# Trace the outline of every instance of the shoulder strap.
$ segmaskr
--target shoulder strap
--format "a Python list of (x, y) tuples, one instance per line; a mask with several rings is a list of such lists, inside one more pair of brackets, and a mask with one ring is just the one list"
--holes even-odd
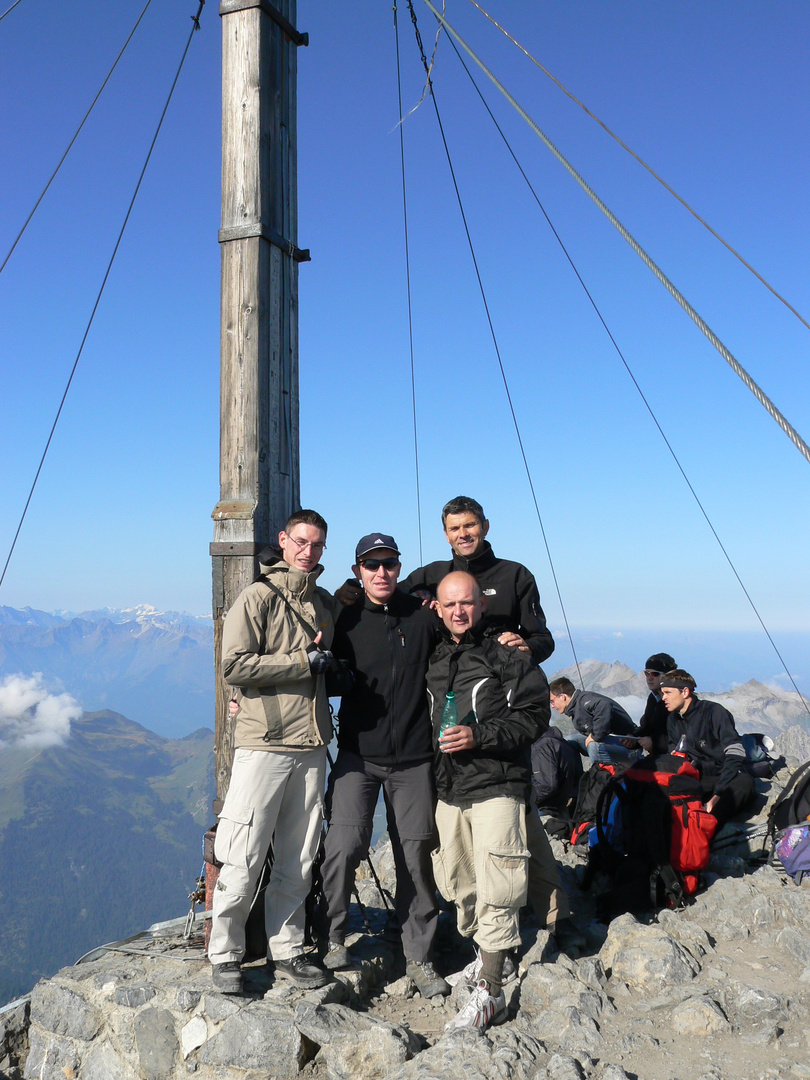
[(267, 587), (286, 607), (293, 615), (310, 636), (310, 640), (314, 640), (316, 633), (313, 626), (303, 617), (303, 615), (292, 606), (289, 601), (279, 588), (270, 582), (265, 575), (261, 575), (256, 580), (264, 583)]

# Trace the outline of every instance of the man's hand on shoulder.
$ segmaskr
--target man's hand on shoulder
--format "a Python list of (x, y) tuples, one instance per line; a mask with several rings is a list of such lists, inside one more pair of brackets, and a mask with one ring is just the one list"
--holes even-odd
[(504, 631), (498, 638), (499, 643), (502, 645), (516, 648), (523, 652), (530, 652), (530, 647), (521, 636), (514, 632), (510, 631)]
[(359, 582), (355, 579), (347, 579), (347, 581), (337, 589), (334, 595), (337, 600), (344, 606), (352, 606), (362, 600), (363, 590)]

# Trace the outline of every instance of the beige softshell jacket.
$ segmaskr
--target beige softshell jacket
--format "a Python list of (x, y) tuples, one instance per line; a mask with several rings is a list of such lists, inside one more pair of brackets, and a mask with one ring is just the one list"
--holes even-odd
[(330, 743), (331, 723), (323, 675), (315, 677), (310, 672), (306, 651), (319, 631), (323, 634), (320, 648), (330, 649), (334, 630), (334, 598), (314, 583), (323, 570), (320, 565), (307, 574), (288, 565), (282, 558), (260, 566), (267, 581), (260, 580), (245, 588), (227, 614), (223, 625), (222, 668), (224, 679), (238, 690), (239, 711), (236, 716), (235, 747), (260, 750), (312, 748)]

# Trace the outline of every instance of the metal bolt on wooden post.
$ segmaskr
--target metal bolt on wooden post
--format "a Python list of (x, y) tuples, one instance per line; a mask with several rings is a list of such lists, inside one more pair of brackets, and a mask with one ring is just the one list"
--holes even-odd
[(223, 616), (239, 594), (257, 575), (259, 551), (275, 541), (289, 514), (299, 507), (298, 400), (298, 262), (310, 257), (297, 248), (297, 48), (308, 40), (295, 30), (296, 4), (294, 0), (223, 0), (219, 7), (222, 27), (222, 211), (219, 237), (221, 248), (221, 363), (220, 500), (213, 512), (214, 538), (211, 544), (215, 667), (215, 764), (218, 798), (225, 798), (233, 755), (233, 732), (227, 709), (230, 693), (220, 673)]

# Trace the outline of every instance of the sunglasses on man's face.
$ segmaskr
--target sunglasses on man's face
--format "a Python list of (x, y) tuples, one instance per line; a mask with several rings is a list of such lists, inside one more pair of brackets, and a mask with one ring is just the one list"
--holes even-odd
[(360, 565), (365, 569), (371, 572), (376, 572), (381, 567), (387, 571), (391, 571), (399, 566), (399, 559), (391, 557), (384, 559), (366, 559), (360, 561)]

